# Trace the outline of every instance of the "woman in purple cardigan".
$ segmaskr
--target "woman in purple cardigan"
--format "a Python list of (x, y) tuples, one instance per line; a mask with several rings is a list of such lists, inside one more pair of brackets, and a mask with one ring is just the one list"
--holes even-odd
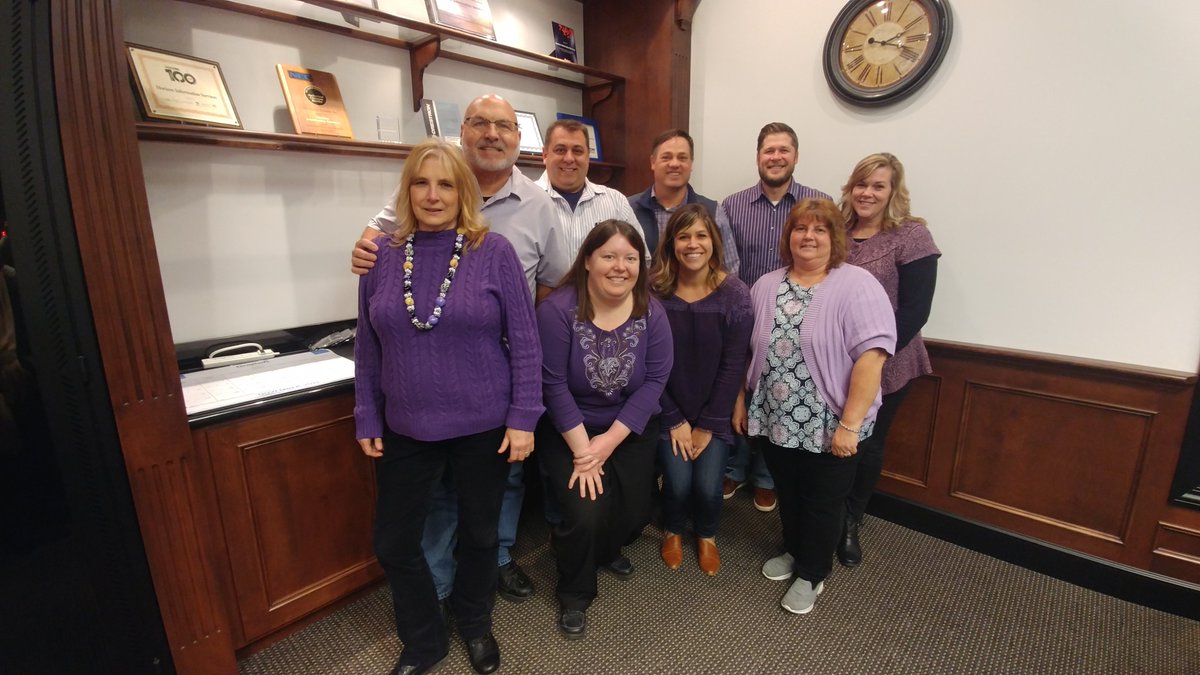
[(659, 400), (672, 366), (671, 332), (663, 307), (648, 291), (644, 243), (638, 231), (626, 222), (611, 220), (598, 223), (585, 239), (575, 261), (562, 282), (536, 309), (544, 357), (543, 382), (548, 418), (537, 430), (540, 455), (564, 518), (551, 530), (558, 571), (559, 629), (569, 640), (585, 637), (586, 612), (596, 596), (598, 569), (603, 569), (621, 578), (628, 578), (634, 569), (620, 548), (634, 540), (650, 518), (656, 444), (659, 436)]
[(397, 197), (398, 230), (375, 240), (380, 246), (376, 266), (360, 279), (358, 328), (355, 348), (356, 436), (364, 454), (376, 459), (377, 501), (374, 550), (392, 589), (397, 634), (405, 646), (393, 672), (408, 675), (427, 672), (448, 654), (448, 634), (421, 542), (433, 485), (449, 470), (458, 498), (458, 564), (450, 604), (474, 670), (486, 674), (499, 668), (499, 649), (490, 629), (496, 583), (497, 527), (509, 462), (522, 461), (532, 452), (535, 426), (542, 412), (539, 346), (532, 302), (519, 260), (508, 240), (488, 232), (480, 214), (481, 199), (476, 181), (457, 148), (432, 139), (416, 146), (405, 164)]
[(867, 271), (844, 263), (847, 245), (842, 215), (829, 199), (804, 199), (791, 210), (781, 236), (780, 255), (786, 267), (761, 276), (751, 291), (755, 320), (746, 385), (749, 404), (735, 411), (735, 422), (760, 447), (776, 484), (786, 552), (765, 562), (762, 572), (769, 580), (795, 579), (780, 601), (784, 609), (800, 615), (811, 611), (828, 575), (843, 520), (845, 499), (854, 480), (858, 444), (871, 434), (880, 401), (881, 368), (895, 346), (895, 320), (883, 288)]
[(661, 400), (663, 429), (657, 455), (663, 475), (663, 539), (660, 556), (669, 568), (678, 569), (683, 562), (682, 537), (689, 514), (694, 522), (699, 568), (710, 577), (718, 573), (721, 563), (715, 539), (723, 503), (722, 482), (733, 438), (730, 418), (745, 370), (745, 362), (753, 321), (748, 287), (724, 270), (722, 241), (715, 223), (703, 205), (686, 205), (675, 212), (669, 220), (654, 257), (653, 290), (663, 304), (672, 329), (675, 362)]
[(868, 502), (882, 471), (884, 446), (889, 429), (913, 379), (933, 371), (920, 332), (930, 314), (940, 254), (923, 219), (912, 216), (903, 165), (890, 153), (871, 154), (858, 163), (842, 191), (841, 208), (851, 239), (847, 262), (868, 270), (883, 286), (895, 315), (897, 328), (896, 355), (886, 362), (882, 376), (882, 403), (877, 415), (874, 433), (859, 445), (860, 458), (853, 488), (846, 500), (846, 514), (836, 556), (845, 567), (856, 567), (862, 560), (859, 531)]

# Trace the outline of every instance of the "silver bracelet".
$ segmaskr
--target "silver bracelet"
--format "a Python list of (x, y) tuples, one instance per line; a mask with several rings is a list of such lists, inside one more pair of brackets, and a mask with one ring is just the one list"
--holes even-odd
[(840, 420), (838, 422), (838, 426), (843, 429), (847, 431), (852, 433), (857, 434), (861, 432), (861, 426), (858, 430), (850, 427), (845, 424)]

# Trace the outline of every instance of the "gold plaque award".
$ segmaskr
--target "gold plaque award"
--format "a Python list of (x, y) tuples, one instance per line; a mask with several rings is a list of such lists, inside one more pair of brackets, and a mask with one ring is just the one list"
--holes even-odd
[(139, 45), (127, 44), (127, 55), (142, 110), (147, 118), (239, 128), (241, 124), (219, 66), (216, 62)]
[(296, 133), (353, 138), (351, 128), (336, 79), (332, 73), (284, 64), (277, 64), (276, 68)]

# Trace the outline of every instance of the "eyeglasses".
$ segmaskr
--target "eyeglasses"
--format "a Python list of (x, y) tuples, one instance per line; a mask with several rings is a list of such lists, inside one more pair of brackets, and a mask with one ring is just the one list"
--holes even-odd
[(492, 120), (478, 116), (473, 116), (465, 119), (464, 123), (473, 129), (480, 132), (486, 131), (488, 127), (494, 125), (498, 131), (506, 133), (512, 133), (518, 130), (518, 125), (516, 121), (508, 120)]

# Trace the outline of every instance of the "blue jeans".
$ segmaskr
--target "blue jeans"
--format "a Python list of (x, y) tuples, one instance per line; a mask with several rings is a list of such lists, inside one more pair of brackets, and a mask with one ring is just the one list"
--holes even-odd
[(673, 454), (670, 440), (660, 440), (658, 448), (659, 464), (663, 473), (663, 506), (664, 528), (667, 532), (682, 535), (690, 510), (697, 538), (710, 538), (716, 535), (723, 501), (722, 488), (723, 473), (729, 457), (730, 447), (728, 443), (714, 436), (699, 457), (685, 462), (682, 456)]
[[(448, 472), (434, 485), (430, 508), (422, 540), (422, 549), (433, 577), (438, 599), (443, 600), (451, 596), (456, 568), (455, 550), (457, 543), (457, 498), (452, 487), (452, 479)], [(524, 478), (523, 463), (517, 462), (509, 465), (508, 476), (499, 516), (498, 537), (498, 566), (506, 565), (512, 560), (510, 550), (515, 543), (521, 508), (524, 495)]]
[(743, 436), (734, 434), (735, 442), (729, 458), (724, 476), (740, 484), (747, 480), (747, 466), (749, 465), (749, 480), (753, 487), (773, 490), (776, 486), (768, 469), (763, 455)]

